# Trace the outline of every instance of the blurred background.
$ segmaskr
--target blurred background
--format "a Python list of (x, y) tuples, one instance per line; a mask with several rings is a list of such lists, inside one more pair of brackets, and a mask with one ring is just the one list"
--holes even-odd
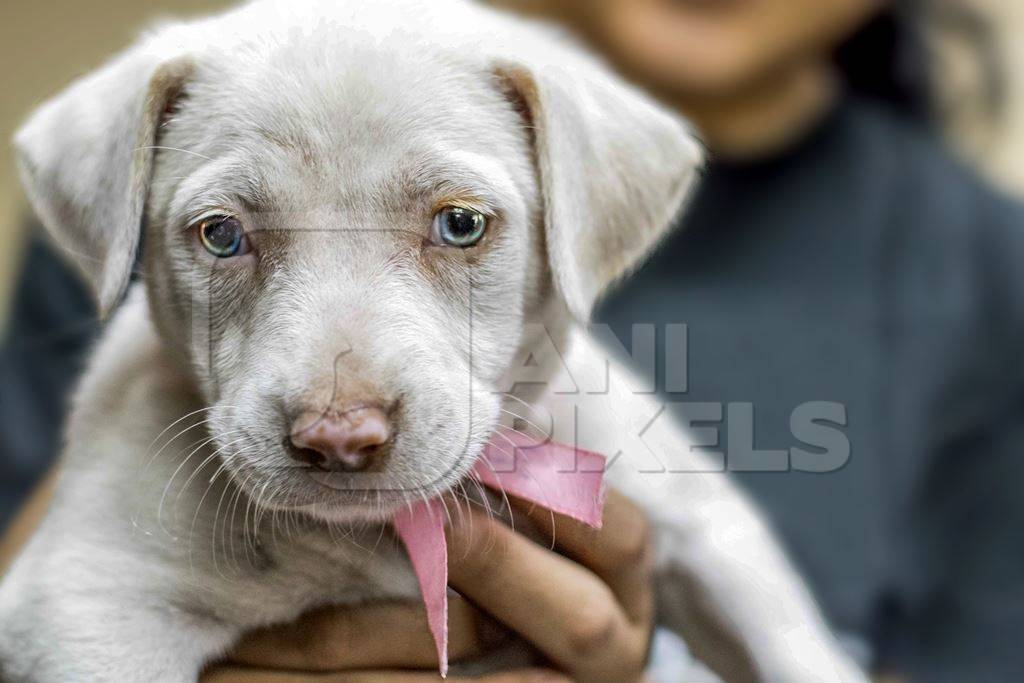
[[(745, 405), (751, 444), (789, 447), (791, 410), (810, 401), (831, 401), (843, 407), (841, 425), (853, 451), (840, 467), (827, 472), (736, 472), (736, 476), (764, 508), (849, 649), (876, 672), (916, 681), (1017, 681), (1024, 665), (1019, 643), (1024, 626), (1024, 383), (1019, 356), (1024, 330), (1024, 140), (1024, 2), (1009, 0), (496, 0), (495, 4), (562, 24), (607, 58), (621, 73), (692, 119), (712, 159), (684, 233), (665, 244), (661, 253), (606, 303), (599, 315), (628, 346), (632, 324), (689, 324), (691, 387), (672, 396), (676, 418), (699, 423), (687, 406), (719, 405), (717, 447), (733, 456)], [(55, 456), (66, 394), (97, 325), (83, 289), (39, 236), (16, 178), (8, 144), (0, 161), (0, 331), (7, 325), (0, 370), (0, 528)], [(7, 0), (0, 32), (3, 77), (0, 137), (7, 141), (32, 108), (124, 46), (142, 29), (163, 16), (183, 17), (234, 4), (208, 0), (56, 0), (46, 3)]]
[(6, 322), (13, 276), (23, 253), (26, 225), (26, 203), (16, 176), (9, 143), (17, 127), (34, 107), (69, 83), (75, 77), (83, 75), (130, 42), (145, 28), (162, 17), (185, 16), (227, 6), (231, 3), (206, 0), (177, 0), (173, 2), (116, 0), (99, 0), (87, 3), (65, 0), (42, 3), (20, 0), (12, 0), (3, 7), (4, 21), (0, 23), (0, 52), (4, 87), (0, 97), (0, 138), (4, 141), (0, 163), (0, 311), (0, 318)]

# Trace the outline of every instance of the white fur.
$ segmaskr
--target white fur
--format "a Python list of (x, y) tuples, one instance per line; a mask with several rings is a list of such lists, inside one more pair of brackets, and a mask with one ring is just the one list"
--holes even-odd
[[(650, 399), (629, 394), (621, 369), (613, 369), (605, 394), (562, 393), (524, 384), (509, 395), (518, 360), (547, 345), (557, 349), (536, 369), (551, 387), (593, 382), (607, 371), (604, 357), (570, 322), (585, 317), (606, 286), (638, 263), (664, 234), (696, 175), (700, 152), (683, 124), (550, 32), (462, 1), (267, 1), (203, 21), (166, 26), (41, 108), (15, 139), (27, 188), (42, 219), (91, 280), (103, 309), (112, 310), (125, 289), (144, 223), (146, 276), (114, 317), (75, 398), (61, 476), (51, 510), (0, 586), (0, 671), (11, 681), (187, 681), (252, 627), (287, 621), (316, 606), (417, 595), (408, 564), (383, 522), (398, 506), (461, 485), (482, 445), (508, 413), (551, 416), (556, 439), (573, 441), (570, 413), (580, 418), (579, 445), (615, 457), (608, 480), (643, 506), (655, 525), (663, 620), (686, 636), (698, 601), (739, 641), (761, 679), (783, 681), (862, 680), (830, 636), (811, 599), (754, 511), (722, 474), (712, 474), (676, 428), (666, 433), (686, 474), (649, 477), (638, 467), (637, 426), (656, 410)], [(319, 485), (284, 450), (289, 415), (300, 409), (328, 409), (362, 392), (395, 406), (396, 434), (385, 473), (345, 479), (345, 492)], [(185, 226), (210, 212), (238, 214), (258, 245), (259, 257), (222, 263), (205, 254)], [(434, 210), (447, 201), (494, 215), (484, 245), (468, 252), (424, 246)]]

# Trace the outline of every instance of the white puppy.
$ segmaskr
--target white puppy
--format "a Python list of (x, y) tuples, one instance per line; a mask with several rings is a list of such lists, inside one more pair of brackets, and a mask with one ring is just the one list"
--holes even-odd
[[(12, 681), (189, 681), (248, 629), (291, 620), (315, 606), (419, 595), (404, 554), (386, 531), (388, 515), (413, 500), (458, 487), (504, 414), (519, 413), (530, 424), (555, 415), (542, 430), (614, 458), (608, 481), (643, 506), (654, 526), (662, 620), (687, 637), (709, 616), (742, 645), (755, 678), (777, 681), (860, 681), (754, 510), (721, 474), (711, 473), (680, 433), (672, 432), (674, 475), (644, 475), (636, 433), (655, 411), (575, 328), (607, 286), (645, 257), (666, 231), (697, 174), (701, 153), (683, 124), (548, 31), (459, 0), (267, 1), (209, 19), (165, 26), (39, 109), (15, 139), (32, 204), (60, 244), (76, 257), (107, 313), (120, 303), (142, 241), (145, 286), (133, 290), (105, 333), (75, 399), (58, 490), (45, 520), (0, 586), (0, 678)], [(606, 387), (605, 392), (562, 392), (565, 386)]]

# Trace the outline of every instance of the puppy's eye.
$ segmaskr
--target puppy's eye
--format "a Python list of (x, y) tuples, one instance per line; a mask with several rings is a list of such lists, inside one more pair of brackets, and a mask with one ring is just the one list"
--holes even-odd
[(436, 214), (434, 218), (433, 231), (435, 241), (451, 246), (463, 248), (471, 247), (479, 242), (486, 232), (488, 220), (484, 214), (470, 209), (455, 207), (447, 207)]
[(209, 253), (219, 258), (229, 258), (242, 255), (249, 252), (249, 243), (242, 225), (237, 218), (231, 216), (218, 215), (201, 220), (196, 226), (200, 242)]

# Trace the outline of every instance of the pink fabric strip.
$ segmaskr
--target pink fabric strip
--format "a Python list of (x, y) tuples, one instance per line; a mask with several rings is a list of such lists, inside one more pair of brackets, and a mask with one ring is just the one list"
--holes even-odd
[(393, 522), (395, 530), (405, 545), (419, 583), (426, 610), (429, 628), (436, 645), (441, 676), (446, 678), (448, 670), (448, 609), (447, 590), (448, 572), (446, 539), (444, 531), (445, 512), (439, 500), (434, 500), (427, 503), (420, 503), (398, 513)]
[[(473, 476), (487, 486), (577, 520), (595, 528), (600, 528), (604, 500), (603, 477), (605, 459), (600, 455), (560, 444), (538, 443), (523, 435), (499, 433), (485, 447), (483, 455), (473, 469)], [(444, 531), (445, 511), (439, 500), (432, 500), (401, 511), (394, 517), (393, 526), (406, 548), (419, 583), (426, 608), (429, 628), (436, 644), (441, 675), (446, 678), (448, 670), (447, 546)]]

